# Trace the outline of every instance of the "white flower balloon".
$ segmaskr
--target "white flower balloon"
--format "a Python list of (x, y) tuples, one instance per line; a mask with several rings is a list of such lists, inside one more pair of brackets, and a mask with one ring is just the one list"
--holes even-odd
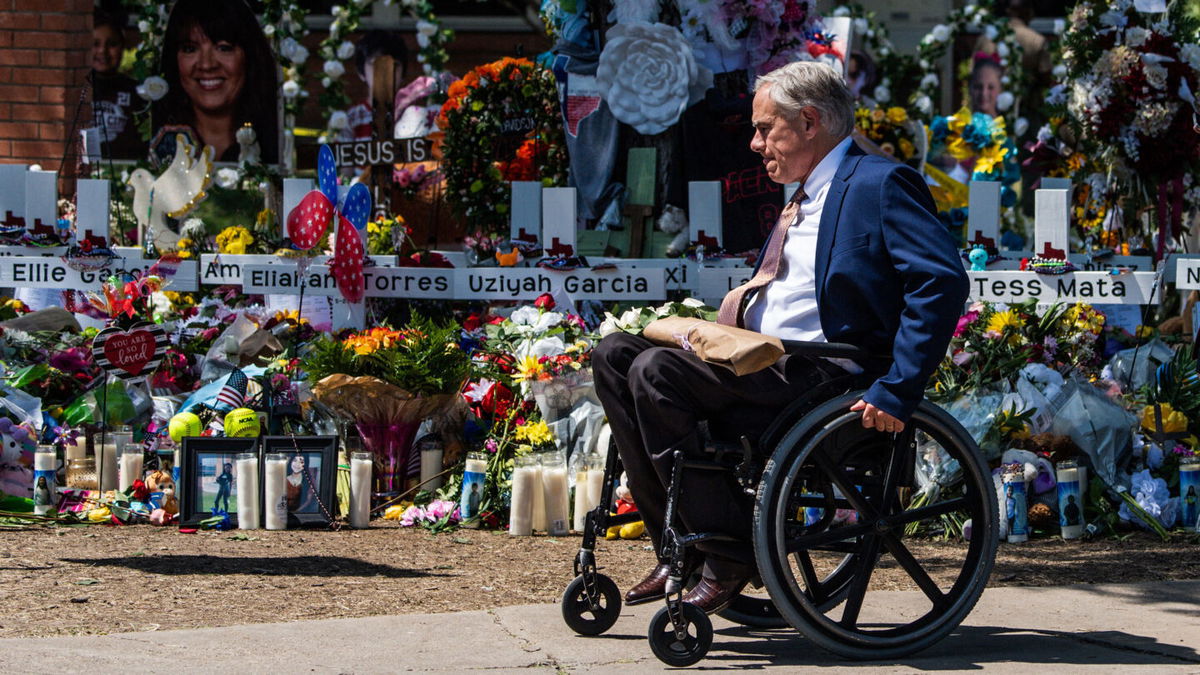
[(634, 23), (616, 25), (607, 32), (607, 42), (599, 60), (596, 79), (601, 94), (618, 120), (635, 128), (639, 133), (650, 135), (660, 133), (676, 123), (684, 110), (702, 97), (705, 91), (712, 86), (712, 72), (697, 63), (690, 45), (677, 28), (663, 24)]

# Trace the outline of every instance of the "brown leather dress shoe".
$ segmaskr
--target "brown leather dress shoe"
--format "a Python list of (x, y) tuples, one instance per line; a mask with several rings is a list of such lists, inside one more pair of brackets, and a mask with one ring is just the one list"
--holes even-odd
[(707, 614), (713, 614), (726, 608), (740, 593), (750, 579), (719, 581), (706, 577), (701, 577), (697, 585), (683, 597), (683, 601), (696, 606)]
[(666, 564), (659, 564), (640, 582), (629, 590), (625, 596), (625, 605), (634, 605), (662, 598), (665, 594), (665, 588), (670, 572), (670, 566)]

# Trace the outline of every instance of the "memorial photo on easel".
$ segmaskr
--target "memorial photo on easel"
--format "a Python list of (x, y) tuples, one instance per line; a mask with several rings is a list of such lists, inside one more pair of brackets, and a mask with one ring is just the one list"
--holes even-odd
[(301, 437), (279, 436), (268, 436), (263, 439), (264, 453), (268, 455), (283, 454), (285, 462), (283, 493), (286, 505), (288, 527), (305, 526), (325, 526), (330, 522), (335, 506), (334, 490), (337, 474), (337, 436), (309, 436)]
[(257, 444), (256, 438), (202, 437), (185, 437), (183, 442), (181, 454), (180, 507), (180, 526), (185, 527), (197, 527), (201, 521), (228, 514), (229, 527), (237, 527), (238, 500), (237, 495), (241, 483), (236, 457), (239, 453), (254, 452)]

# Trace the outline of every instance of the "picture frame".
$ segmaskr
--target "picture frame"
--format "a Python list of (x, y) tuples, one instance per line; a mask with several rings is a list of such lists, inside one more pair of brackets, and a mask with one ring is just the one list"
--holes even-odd
[[(305, 527), (327, 527), (335, 510), (335, 490), (338, 468), (338, 436), (264, 436), (262, 440), (262, 452), (264, 457), (268, 454), (279, 453), (289, 456), (285, 481), (289, 505), (287, 522), (288, 528)], [(298, 462), (297, 456), (304, 458)]]
[(232, 527), (237, 527), (237, 482), (235, 458), (237, 454), (249, 452), (261, 455), (257, 438), (212, 437), (185, 437), (182, 444), (180, 459), (181, 468), (179, 484), (177, 488), (180, 512), (179, 517), (180, 527), (198, 527), (200, 522), (212, 516), (214, 506), (227, 512)]

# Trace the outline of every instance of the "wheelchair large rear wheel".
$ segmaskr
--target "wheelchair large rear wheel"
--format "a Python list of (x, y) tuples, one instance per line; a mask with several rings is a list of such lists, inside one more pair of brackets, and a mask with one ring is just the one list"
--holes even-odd
[[(990, 575), (998, 539), (997, 505), (990, 473), (971, 437), (950, 415), (926, 401), (920, 405), (902, 434), (888, 434), (862, 428), (860, 414), (848, 410), (861, 394), (849, 394), (815, 408), (782, 436), (765, 468), (755, 503), (754, 544), (761, 577), (782, 617), (812, 641), (834, 653), (853, 659), (898, 658), (930, 647), (958, 626), (978, 601)], [(934, 466), (938, 489), (920, 491), (915, 469), (919, 455), (925, 468)], [(921, 608), (901, 607), (884, 590), (913, 590), (922, 600)], [(972, 521), (972, 539), (963, 543), (954, 535), (968, 519)], [(887, 568), (887, 588), (871, 583), (873, 572)], [(834, 576), (840, 583), (830, 584), (830, 568), (847, 571)], [(930, 534), (952, 540), (931, 546)]]

